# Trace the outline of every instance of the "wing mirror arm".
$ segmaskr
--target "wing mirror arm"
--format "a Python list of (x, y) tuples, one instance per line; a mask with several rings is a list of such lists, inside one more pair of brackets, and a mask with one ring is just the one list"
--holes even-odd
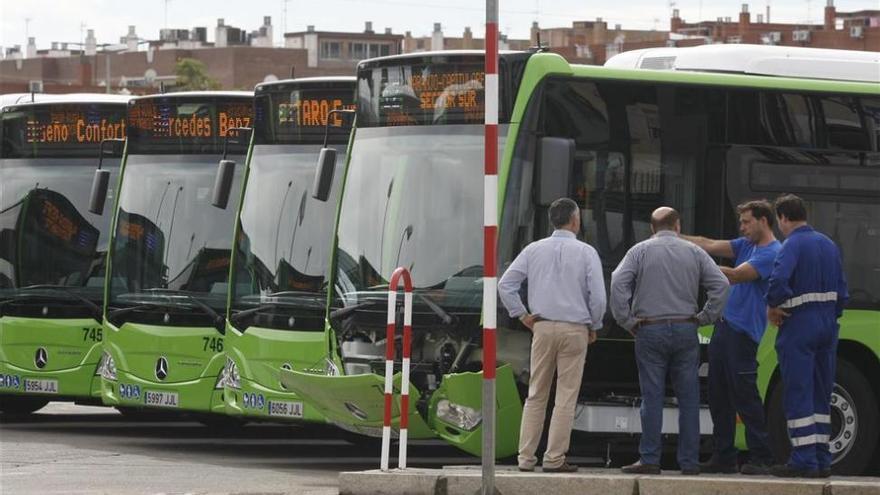
[(232, 160), (227, 159), (229, 139), (232, 137), (238, 137), (242, 134), (254, 130), (250, 127), (235, 127), (230, 129), (224, 137), (222, 158), (218, 164), (212, 196), (212, 205), (217, 208), (222, 209), (226, 209), (230, 197), (236, 162)]
[(324, 202), (329, 199), (330, 191), (332, 185), (336, 162), (336, 149), (328, 147), (329, 135), (331, 124), (334, 120), (330, 118), (336, 114), (351, 116), (355, 115), (357, 111), (350, 109), (336, 109), (328, 112), (324, 134), (323, 145), (319, 155), (312, 190), (312, 195), (314, 199)]
[(102, 169), (103, 160), (105, 153), (105, 145), (110, 142), (112, 146), (111, 153), (117, 154), (122, 150), (117, 150), (117, 146), (125, 144), (126, 140), (118, 138), (108, 138), (101, 141), (99, 145), (98, 156), (98, 164), (94, 175), (90, 192), (89, 205), (89, 211), (94, 214), (102, 216), (109, 186), (110, 171)]

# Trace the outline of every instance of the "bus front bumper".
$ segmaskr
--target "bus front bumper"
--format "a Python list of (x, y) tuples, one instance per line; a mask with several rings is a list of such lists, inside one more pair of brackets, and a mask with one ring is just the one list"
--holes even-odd
[(116, 380), (101, 379), (101, 394), (104, 404), (108, 406), (159, 409), (174, 411), (224, 414), (223, 389), (215, 388), (218, 376), (209, 376), (183, 382), (163, 383), (143, 379), (119, 369)]
[(51, 400), (75, 401), (88, 403), (101, 401), (100, 378), (94, 374), (98, 362), (87, 362), (69, 369), (46, 371), (36, 371), (19, 367), (7, 362), (0, 362), (0, 394), (11, 394), (44, 397)]
[(227, 386), (224, 391), (225, 411), (228, 415), (255, 420), (288, 422), (286, 421), (326, 423), (326, 419), (315, 408), (307, 406), (299, 396), (294, 393), (276, 390), (266, 387), (257, 382), (241, 377), (241, 388), (234, 388)]

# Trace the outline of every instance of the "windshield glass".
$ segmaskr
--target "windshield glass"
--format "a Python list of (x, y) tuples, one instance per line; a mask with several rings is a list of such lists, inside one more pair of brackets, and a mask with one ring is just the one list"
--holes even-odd
[[(256, 145), (254, 149), (249, 170), (247, 187), (242, 206), (237, 247), (233, 304), (233, 308), (245, 310), (262, 303), (280, 304), (293, 303), (322, 313), (326, 300), (325, 280), (339, 190), (341, 164), (345, 162), (344, 147), (338, 144), (337, 170), (331, 196), (325, 203), (312, 198), (311, 191), (320, 145)], [(311, 330), (322, 330), (324, 325), (318, 325)], [(286, 329), (289, 318), (284, 318)]]
[[(387, 290), (387, 280), (397, 266), (410, 268), (415, 289), (424, 289), (431, 299), (447, 309), (480, 309), (482, 292), (483, 186), (483, 127), (472, 125), (365, 128), (357, 130), (347, 175), (338, 230), (336, 295), (345, 306), (362, 302), (371, 292)], [(499, 135), (506, 135), (503, 125)]]
[[(103, 215), (94, 215), (88, 211), (88, 202), (93, 173), (98, 160), (83, 158), (69, 159), (48, 158), (44, 159), (0, 159), (0, 297), (19, 292), (19, 288), (36, 285), (60, 285), (74, 288), (75, 292), (94, 301), (101, 301), (103, 297), (104, 263), (108, 240), (110, 209), (106, 209)], [(109, 198), (113, 198), (118, 159), (104, 159), (104, 168), (111, 171)]]
[[(112, 248), (110, 306), (123, 306), (153, 301), (160, 289), (186, 292), (218, 310), (225, 309), (230, 252), (234, 218), (238, 197), (234, 192), (226, 209), (218, 209), (211, 204), (215, 174), (220, 155), (134, 155), (128, 157), (120, 196), (116, 237)], [(240, 189), (241, 166), (237, 166), (232, 191)], [(242, 156), (228, 157), (240, 164), (244, 161)]]

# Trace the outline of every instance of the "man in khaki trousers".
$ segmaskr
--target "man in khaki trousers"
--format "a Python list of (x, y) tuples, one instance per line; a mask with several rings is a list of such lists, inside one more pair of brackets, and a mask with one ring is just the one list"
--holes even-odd
[[(502, 302), (512, 318), (519, 318), (532, 333), (529, 393), (524, 408), (521, 427), (518, 463), (520, 471), (533, 471), (537, 462), (535, 454), (543, 429), (546, 407), (554, 373), (557, 372), (556, 395), (546, 449), (542, 465), (544, 472), (575, 472), (578, 468), (566, 462), (574, 416), (588, 345), (596, 340), (596, 331), (601, 328), (606, 306), (606, 296), (601, 262), (595, 249), (575, 238), (580, 228), (580, 212), (575, 202), (565, 197), (554, 201), (549, 210), (549, 218), (555, 230), (551, 236), (527, 245), (502, 276), (498, 288)], [(521, 284), (528, 279), (528, 310), (519, 296)]]

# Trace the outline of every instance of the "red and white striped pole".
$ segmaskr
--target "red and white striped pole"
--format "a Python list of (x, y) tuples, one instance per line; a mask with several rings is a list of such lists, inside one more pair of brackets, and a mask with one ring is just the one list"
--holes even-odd
[(484, 268), (483, 291), (483, 345), (482, 436), (482, 495), (495, 495), (495, 422), (496, 408), (495, 395), (496, 355), (497, 265), (496, 256), (498, 181), (497, 176), (498, 152), (498, 120), (499, 98), (498, 67), (498, 0), (486, 0), (485, 69), (485, 78), (484, 189)]
[(409, 413), (409, 387), (411, 344), (412, 298), (412, 285), (410, 273), (406, 268), (398, 267), (392, 274), (389, 282), (386, 337), (386, 356), (384, 394), (384, 412), (380, 467), (382, 471), (389, 471), (392, 411), (394, 342), (396, 326), (396, 308), (397, 290), (401, 276), (404, 283), (404, 316), (402, 364), (401, 405), (400, 412), (398, 468), (402, 469), (406, 468), (407, 456), (407, 440)]

